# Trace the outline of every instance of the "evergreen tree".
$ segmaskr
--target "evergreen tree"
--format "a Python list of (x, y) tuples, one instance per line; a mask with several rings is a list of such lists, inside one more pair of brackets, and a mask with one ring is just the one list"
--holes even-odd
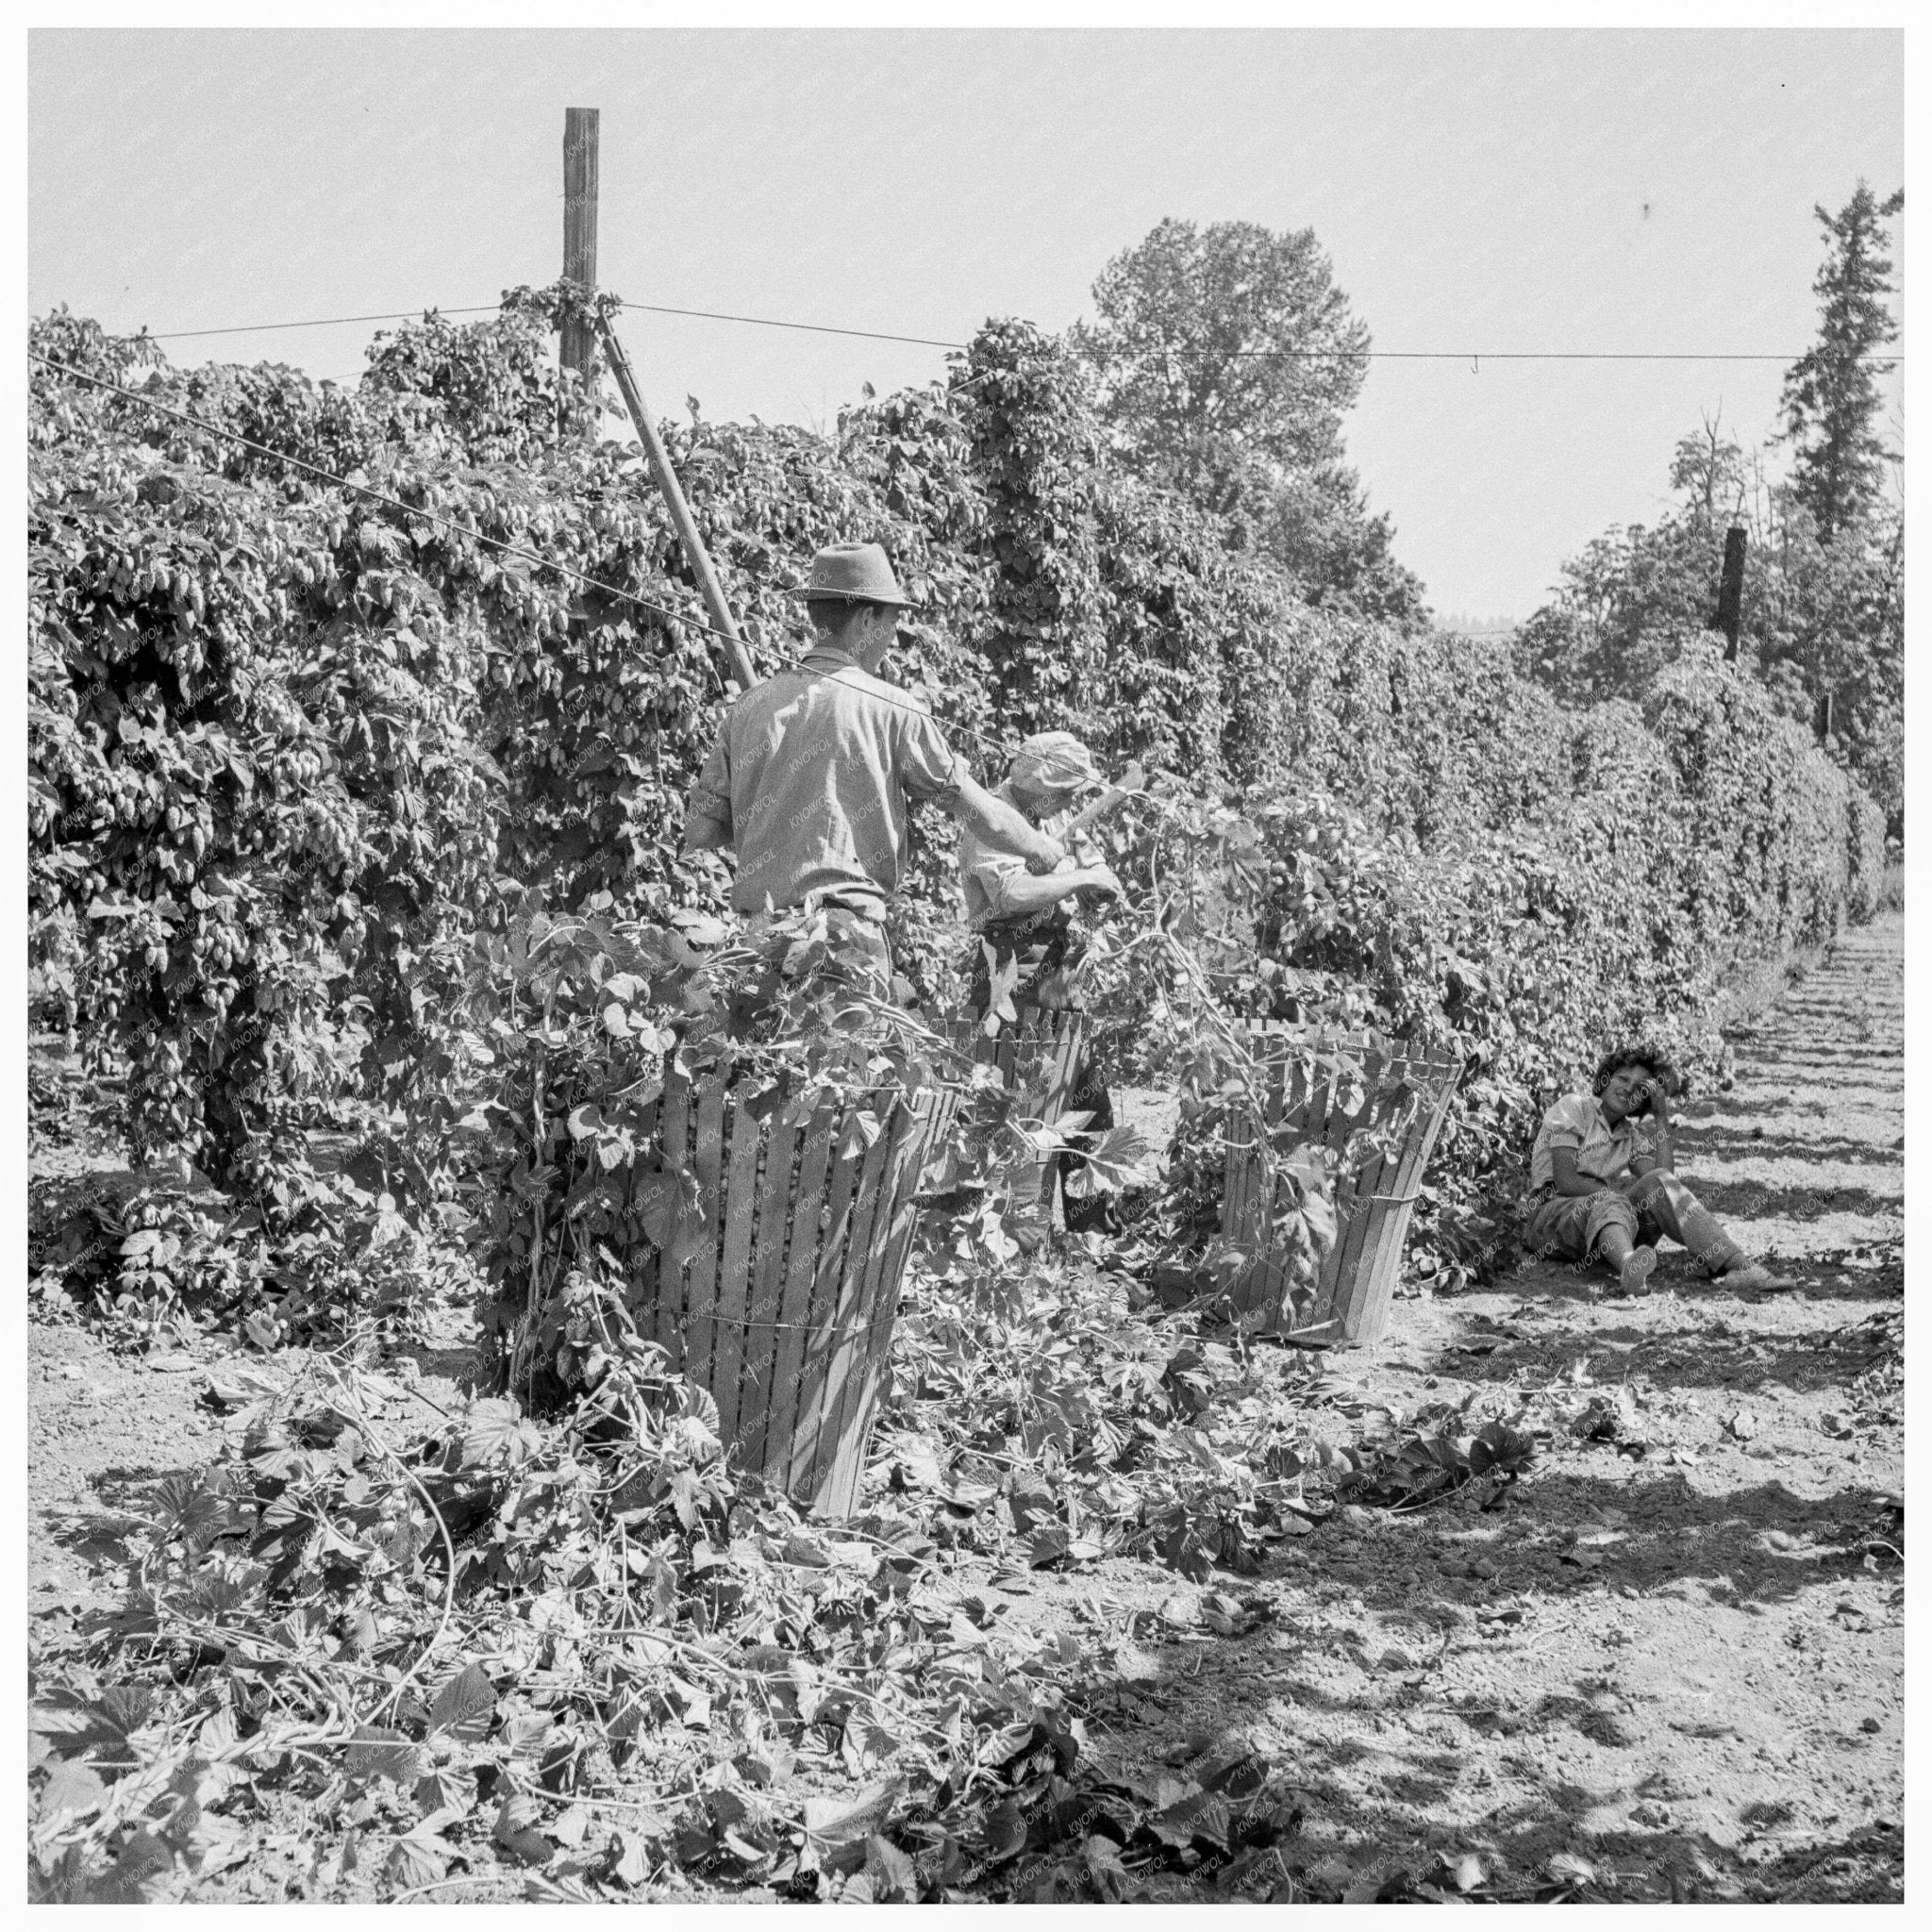
[(1897, 340), (1897, 326), (1885, 299), (1894, 291), (1893, 267), (1881, 224), (1903, 208), (1902, 189), (1881, 204), (1862, 178), (1850, 201), (1834, 217), (1820, 206), (1814, 210), (1828, 238), (1826, 257), (1813, 286), (1821, 303), (1819, 341), (1787, 374), (1781, 401), (1788, 437), (1795, 446), (1793, 487), (1826, 544), (1871, 508), (1879, 493), (1888, 449), (1874, 428), (1881, 402), (1874, 372), (1874, 354)]

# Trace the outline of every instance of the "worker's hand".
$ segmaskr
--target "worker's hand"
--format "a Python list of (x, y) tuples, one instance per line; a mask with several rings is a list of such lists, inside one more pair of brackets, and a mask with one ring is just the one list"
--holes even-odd
[(1064, 848), (1058, 840), (1034, 827), (1029, 842), (1023, 851), (1029, 873), (1038, 875), (1045, 875), (1057, 870), (1066, 856)]
[(1120, 898), (1124, 895), (1124, 889), (1121, 882), (1110, 867), (1101, 864), (1084, 869), (1079, 894), (1083, 901), (1100, 903)]

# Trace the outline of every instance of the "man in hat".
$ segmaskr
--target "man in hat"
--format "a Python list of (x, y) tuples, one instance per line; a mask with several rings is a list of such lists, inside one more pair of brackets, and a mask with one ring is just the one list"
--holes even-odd
[[(960, 839), (959, 866), (968, 921), (976, 940), (970, 967), (973, 1007), (983, 1019), (991, 1003), (993, 974), (1016, 974), (1008, 994), (1014, 1004), (1047, 1009), (1080, 1009), (1084, 1003), (1068, 981), (1085, 948), (1074, 914), (1079, 906), (1120, 896), (1121, 882), (1106, 864), (1073, 866), (1041, 877), (1031, 874), (1019, 852), (997, 835), (989, 837), (969, 826)], [(1087, 746), (1072, 733), (1053, 730), (1025, 739), (995, 796), (1013, 805), (1032, 825), (1067, 813), (1106, 786)], [(1074, 1146), (1090, 1145), (1115, 1124), (1109, 1093), (1085, 1058), (1073, 1073), (1066, 1108), (1089, 1117)], [(1056, 1162), (1069, 1231), (1116, 1231), (1115, 1205), (1105, 1195), (1079, 1201), (1063, 1188), (1077, 1164), (1077, 1154), (1062, 1154)]]
[(689, 803), (685, 849), (735, 848), (738, 859), (732, 904), (743, 915), (787, 910), (812, 899), (842, 914), (853, 937), (886, 962), (883, 919), (908, 848), (908, 801), (934, 801), (1035, 873), (1050, 873), (1064, 856), (1058, 841), (1035, 828), (1016, 807), (977, 785), (923, 705), (875, 675), (897, 637), (905, 598), (883, 549), (875, 543), (840, 543), (819, 551), (805, 594), (816, 639), (808, 656), (735, 700)]

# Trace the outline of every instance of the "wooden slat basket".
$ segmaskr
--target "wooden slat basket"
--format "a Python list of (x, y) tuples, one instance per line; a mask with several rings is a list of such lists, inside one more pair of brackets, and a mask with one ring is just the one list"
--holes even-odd
[[(1008, 1088), (1020, 1093), (1023, 1111), (1048, 1125), (1058, 1121), (1070, 1105), (1090, 1023), (1086, 1011), (1021, 1005), (1017, 1008), (1018, 1023), (1003, 1023), (997, 1035), (987, 1035), (980, 1022), (971, 1016), (937, 1018), (931, 1023), (963, 1057), (998, 1067)], [(1052, 1157), (1026, 1165), (1014, 1175), (1013, 1193), (1015, 1205), (1051, 1209), (1057, 1162)], [(936, 1152), (942, 1128), (928, 1142)]]
[[(1401, 1119), (1402, 1130), (1391, 1156), (1373, 1155), (1337, 1186), (1335, 1241), (1323, 1263), (1314, 1306), (1299, 1320), (1290, 1306), (1284, 1264), (1267, 1254), (1268, 1210), (1261, 1194), (1264, 1167), (1251, 1117), (1238, 1112), (1229, 1124), (1222, 1218), (1223, 1234), (1254, 1255), (1232, 1292), (1237, 1312), (1264, 1315), (1263, 1330), (1304, 1341), (1360, 1344), (1379, 1340), (1386, 1327), (1412, 1209), (1463, 1064), (1452, 1051), (1416, 1046), (1372, 1033), (1313, 1030), (1274, 1021), (1252, 1027), (1249, 1038), (1269, 1073), (1262, 1112), (1270, 1126), (1286, 1124), (1295, 1143), (1342, 1150), (1354, 1131)], [(1310, 1077), (1302, 1057), (1309, 1050), (1334, 1062)], [(1360, 1103), (1351, 1109), (1351, 1066), (1359, 1072)]]
[(674, 1077), (660, 1101), (665, 1164), (695, 1177), (697, 1204), (681, 1208), (665, 1251), (645, 1257), (632, 1279), (629, 1300), (641, 1332), (668, 1349), (674, 1367), (709, 1391), (718, 1404), (720, 1435), (737, 1466), (781, 1487), (821, 1520), (843, 1520), (856, 1505), (873, 1423), (888, 1369), (901, 1281), (916, 1219), (915, 1195), (924, 1151), (949, 1127), (959, 1096), (946, 1087), (891, 1099), (870, 1145), (851, 1132), (858, 1106), (823, 1103), (805, 1120), (788, 1120), (782, 1107), (762, 1119), (722, 1073), (697, 1085)]

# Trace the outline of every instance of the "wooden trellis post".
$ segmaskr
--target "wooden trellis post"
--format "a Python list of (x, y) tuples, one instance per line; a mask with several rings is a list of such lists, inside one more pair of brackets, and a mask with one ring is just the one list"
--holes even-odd
[(1726, 535), (1715, 625), (1726, 638), (1725, 661), (1733, 661), (1738, 658), (1741, 613), (1741, 601), (1747, 538), (1743, 527), (1733, 525)]
[[(564, 176), (564, 230), (562, 276), (593, 291), (597, 280), (597, 225), (599, 108), (567, 108), (563, 149)], [(568, 319), (562, 328), (558, 358), (564, 367), (575, 370), (588, 385), (592, 376), (595, 330), (576, 319)]]

